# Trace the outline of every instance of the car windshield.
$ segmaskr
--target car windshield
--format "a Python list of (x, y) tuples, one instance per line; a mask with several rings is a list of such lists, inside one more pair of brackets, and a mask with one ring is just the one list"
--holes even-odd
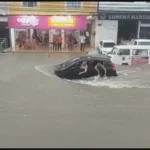
[(108, 47), (114, 47), (115, 45), (115, 43), (111, 42), (107, 43), (104, 43), (103, 47), (104, 47), (108, 48), (106, 47), (110, 48)]
[(65, 67), (69, 66), (73, 64), (78, 60), (80, 59), (80, 57), (76, 57), (76, 58), (71, 59), (63, 63), (62, 66)]
[(146, 42), (147, 41), (143, 42), (138, 42), (138, 45), (150, 45), (150, 41)]

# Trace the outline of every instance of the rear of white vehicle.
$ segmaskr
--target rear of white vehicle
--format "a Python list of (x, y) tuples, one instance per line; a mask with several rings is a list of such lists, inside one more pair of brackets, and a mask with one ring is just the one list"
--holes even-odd
[(106, 54), (112, 50), (112, 49), (116, 44), (114, 41), (110, 40), (103, 40), (102, 42), (101, 40), (98, 46), (98, 50), (99, 48), (101, 50), (103, 54), (108, 55)]
[(150, 47), (148, 46), (138, 46), (127, 45), (123, 46), (115, 46), (112, 50), (108, 55), (113, 63), (119, 65), (131, 65), (144, 64), (148, 64), (150, 60), (149, 53)]
[(146, 46), (150, 46), (150, 40), (148, 39), (138, 39), (134, 40), (134, 41), (133, 45)]

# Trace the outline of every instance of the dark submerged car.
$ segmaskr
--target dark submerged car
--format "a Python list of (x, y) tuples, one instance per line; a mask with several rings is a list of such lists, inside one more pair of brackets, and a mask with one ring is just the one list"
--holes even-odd
[[(54, 68), (54, 72), (58, 77), (68, 79), (78, 79), (87, 78), (95, 76), (99, 75), (95, 69), (95, 64), (99, 62), (103, 64), (106, 69), (107, 73), (106, 76), (109, 77), (113, 76), (117, 76), (115, 65), (113, 64), (112, 63), (108, 56), (101, 55), (99, 56), (82, 56), (76, 57), (68, 61), (61, 64), (55, 66)], [(80, 72), (82, 71), (81, 66), (81, 64), (85, 61), (87, 61), (88, 69), (86, 73), (79, 75), (79, 71)]]

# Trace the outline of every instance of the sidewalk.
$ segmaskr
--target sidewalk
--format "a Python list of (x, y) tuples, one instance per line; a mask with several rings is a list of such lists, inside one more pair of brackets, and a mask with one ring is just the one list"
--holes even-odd
[(11, 52), (14, 53), (86, 53), (94, 49), (95, 48), (87, 48), (83, 51), (77, 50), (68, 51), (70, 50), (63, 50), (59, 51), (55, 50), (46, 50), (48, 49), (42, 50), (44, 49), (40, 50), (39, 49), (31, 50), (17, 50), (13, 48), (11, 48)]

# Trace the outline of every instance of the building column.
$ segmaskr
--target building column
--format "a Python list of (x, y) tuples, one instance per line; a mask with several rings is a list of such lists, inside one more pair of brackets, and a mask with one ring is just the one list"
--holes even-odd
[(32, 40), (33, 30), (34, 29), (30, 29), (30, 36), (29, 34), (30, 40)]
[(95, 48), (95, 35), (93, 34), (96, 30), (96, 17), (94, 17), (94, 19), (92, 21), (91, 27), (92, 25), (91, 30), (91, 34), (90, 37), (91, 35), (90, 42), (90, 46), (91, 48)]
[(140, 33), (141, 21), (139, 19), (138, 26), (137, 38), (140, 38)]
[(53, 42), (53, 32), (50, 28), (49, 33), (49, 41), (52, 42)]
[(66, 47), (65, 46), (65, 38), (64, 29), (61, 30), (62, 43), (62, 48)]
[(51, 49), (52, 48), (52, 44), (51, 44), (53, 41), (53, 32), (52, 34), (53, 30), (49, 29), (49, 48)]
[(16, 50), (15, 49), (15, 29), (11, 28), (10, 31), (10, 39), (12, 51)]

